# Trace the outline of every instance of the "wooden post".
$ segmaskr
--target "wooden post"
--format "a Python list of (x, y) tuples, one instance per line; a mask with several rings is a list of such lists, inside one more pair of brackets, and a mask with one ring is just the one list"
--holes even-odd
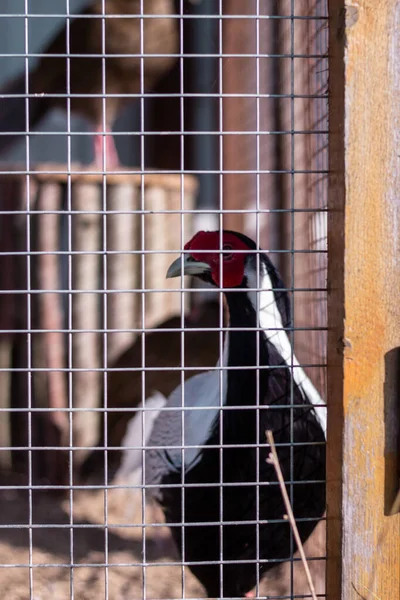
[(390, 514), (399, 484), (399, 407), (400, 287), (399, 234), (400, 212), (400, 163), (398, 141), (400, 113), (400, 4), (394, 0), (360, 0), (356, 3), (330, 0), (330, 171), (328, 243), (329, 251), (328, 279), (329, 284), (328, 385), (328, 551), (327, 596), (329, 600), (392, 599), (400, 597), (400, 514)]
[[(78, 290), (73, 295), (72, 303), (73, 327), (76, 331), (72, 336), (72, 357), (73, 367), (86, 370), (73, 372), (73, 408), (89, 409), (76, 412), (73, 419), (74, 427), (74, 446), (91, 446), (97, 443), (99, 414), (89, 410), (98, 407), (100, 402), (101, 372), (94, 370), (100, 367), (101, 348), (97, 331), (100, 325), (100, 295), (93, 290), (99, 289), (100, 265), (99, 254), (93, 254), (101, 249), (101, 214), (90, 211), (101, 211), (101, 187), (90, 183), (75, 183), (73, 187), (72, 202), (72, 209), (85, 212), (74, 215), (72, 221), (72, 229), (73, 239), (72, 250), (79, 253), (73, 256), (72, 267), (72, 276), (73, 290)], [(78, 464), (84, 457), (86, 453), (83, 449), (75, 452)]]

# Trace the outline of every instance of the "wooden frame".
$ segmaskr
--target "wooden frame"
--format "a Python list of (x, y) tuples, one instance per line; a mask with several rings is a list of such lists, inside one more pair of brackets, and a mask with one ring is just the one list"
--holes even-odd
[(329, 248), (328, 279), (329, 283), (328, 388), (329, 409), (328, 430), (328, 551), (327, 596), (329, 600), (388, 599), (400, 598), (400, 513), (394, 501), (399, 490), (399, 387), (400, 307), (398, 296), (400, 277), (400, 263), (398, 259), (398, 225), (400, 216), (398, 130), (400, 111), (400, 4), (394, 1), (361, 0), (350, 5), (338, 0), (330, 0), (330, 168), (328, 244)]

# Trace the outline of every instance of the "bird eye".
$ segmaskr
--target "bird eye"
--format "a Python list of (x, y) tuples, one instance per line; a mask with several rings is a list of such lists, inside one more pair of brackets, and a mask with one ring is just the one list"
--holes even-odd
[[(233, 258), (233, 254), (231, 253), (224, 252), (223, 255), (223, 260), (225, 261), (230, 260)], [(224, 251), (228, 250), (232, 250), (234, 248), (229, 244), (225, 244), (224, 243), (223, 248)]]

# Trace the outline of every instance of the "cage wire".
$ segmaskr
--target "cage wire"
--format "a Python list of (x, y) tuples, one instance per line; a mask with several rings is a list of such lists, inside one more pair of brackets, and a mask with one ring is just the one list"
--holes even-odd
[[(285, 326), (292, 347), (288, 367), (291, 377), (289, 406), (269, 406), (269, 410), (290, 411), (289, 469), (286, 484), (292, 505), (295, 498), (295, 356), (324, 399), (326, 376), (327, 43), (327, 4), (325, 0), (230, 0), (42, 0), (7, 0), (0, 16), (1, 91), (0, 96), (1, 307), (0, 322), (1, 453), (0, 586), (5, 599), (87, 598), (205, 598), (205, 589), (193, 574), (197, 563), (190, 554), (190, 527), (217, 526), (219, 549), (209, 562), (219, 572), (218, 596), (226, 596), (227, 564), (236, 565), (239, 580), (243, 561), (229, 558), (225, 533), (239, 524), (226, 521), (224, 496), (228, 489), (224, 425), (238, 407), (224, 405), (228, 377), (241, 367), (223, 362), (229, 318), (222, 290), (189, 278), (166, 279), (167, 268), (178, 256), (183, 270), (186, 244), (198, 230), (218, 230), (219, 255), (239, 253), (224, 244), (223, 229), (245, 232), (268, 255), (283, 277), (282, 291), (291, 298), (293, 325)], [(255, 565), (252, 589), (257, 598), (312, 598), (292, 534), (288, 560), (265, 558), (263, 543), (262, 471), (266, 445), (261, 432), (261, 400), (255, 402), (255, 472), (251, 481), (235, 481), (236, 489), (253, 484), (256, 505), (248, 520), (255, 552), (247, 562)], [(165, 445), (184, 465), (198, 448), (216, 450), (217, 480), (201, 484), (218, 489), (217, 521), (190, 522), (189, 492), (200, 485), (180, 469), (178, 484), (152, 483), (148, 453)], [(189, 377), (207, 372), (216, 373), (217, 404), (207, 408), (219, 417), (217, 442), (202, 441), (185, 429), (188, 395), (183, 384)], [(304, 546), (318, 598), (325, 597), (325, 522), (322, 516)], [(152, 497), (156, 489), (174, 490), (179, 487), (180, 521), (170, 523)], [(170, 448), (164, 439), (154, 440), (155, 423), (178, 413), (178, 438)], [(251, 249), (257, 264), (254, 293), (258, 315), (255, 330), (262, 330), (260, 252)], [(257, 335), (255, 365), (256, 397), (263, 384), (262, 343)], [(172, 407), (165, 399), (181, 383), (180, 401)], [(180, 545), (171, 540), (173, 530), (180, 530)], [(206, 406), (199, 406), (204, 423), (209, 419)], [(224, 264), (221, 260), (219, 277), (223, 282)]]

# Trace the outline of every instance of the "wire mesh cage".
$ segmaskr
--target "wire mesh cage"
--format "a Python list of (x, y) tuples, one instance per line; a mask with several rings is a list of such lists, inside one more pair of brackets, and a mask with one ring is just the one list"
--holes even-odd
[[(325, 596), (326, 275), (327, 155), (327, 0), (134, 0), (50, 1), (9, 0), (0, 16), (0, 58), (3, 76), (0, 98), (0, 250), (2, 258), (0, 306), (0, 465), (1, 469), (0, 584), (4, 598), (82, 598), (93, 599), (234, 597), (297, 598)], [(304, 572), (303, 545), (309, 570)]]

